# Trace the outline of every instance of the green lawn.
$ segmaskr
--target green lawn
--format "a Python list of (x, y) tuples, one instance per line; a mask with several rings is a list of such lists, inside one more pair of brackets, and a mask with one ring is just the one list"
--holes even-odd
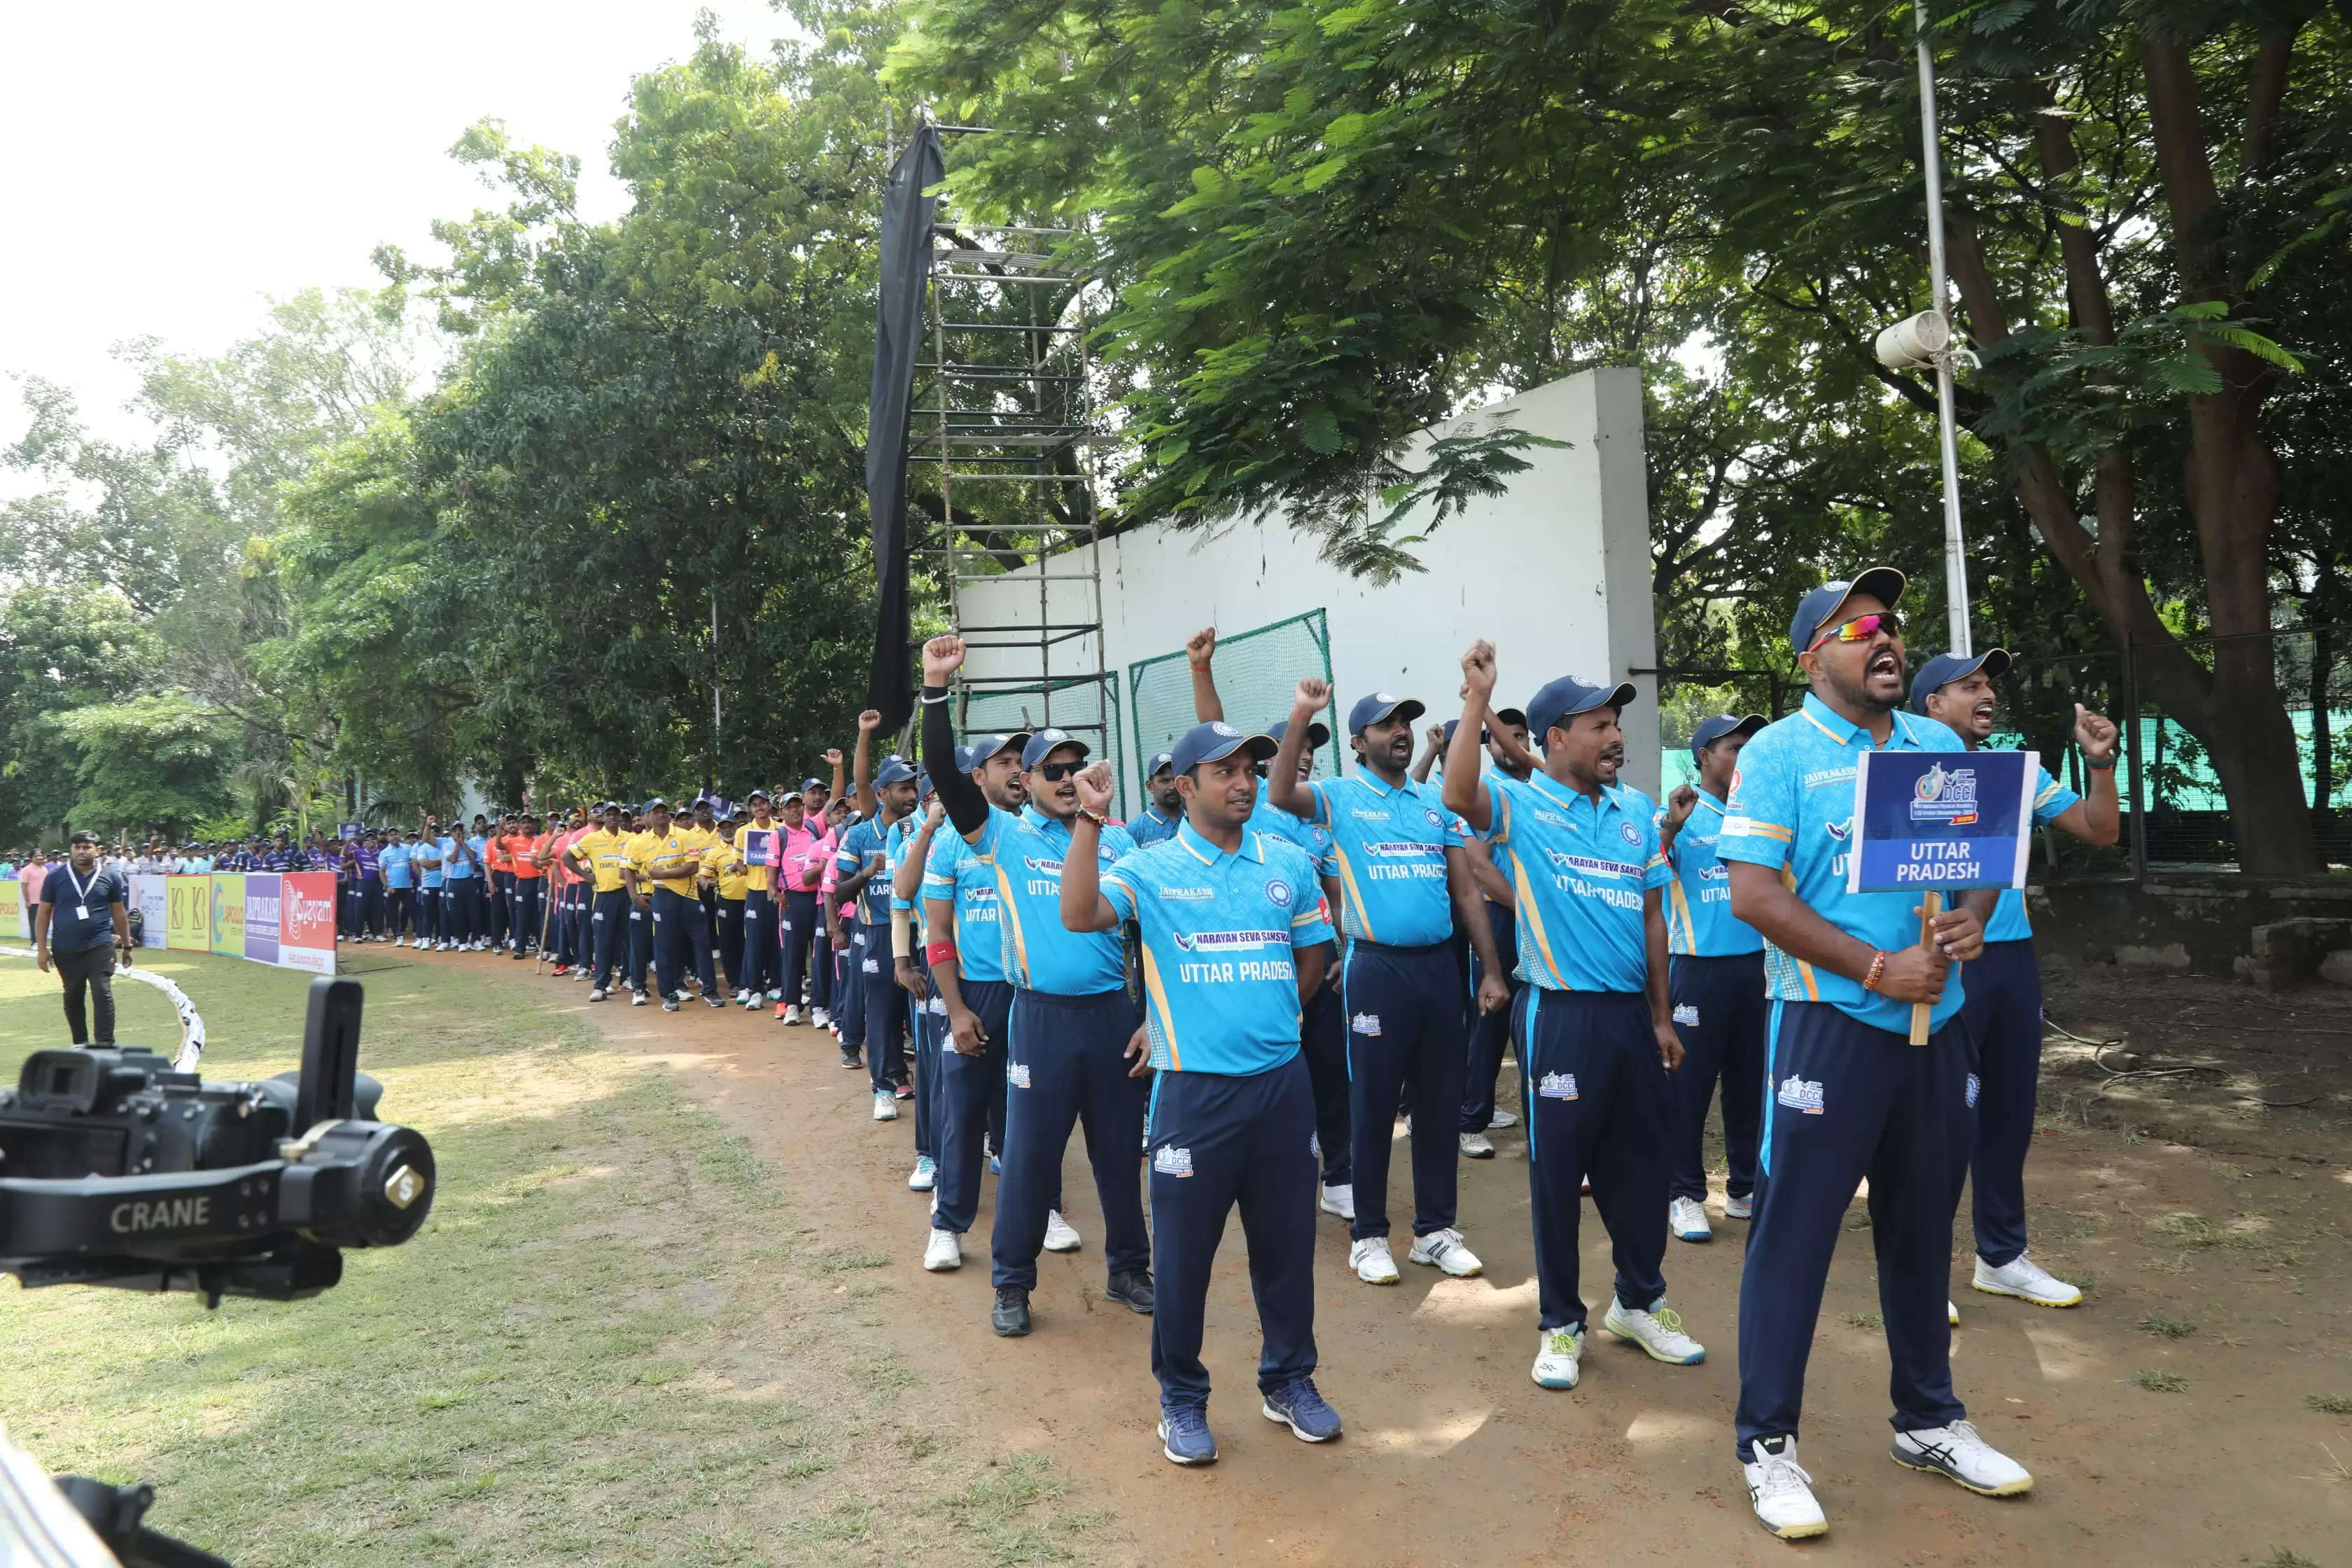
[[(347, 1254), (344, 1283), (318, 1300), (281, 1305), (233, 1300), (209, 1314), (193, 1299), (74, 1288), (6, 1292), (0, 1420), (49, 1467), (156, 1484), (152, 1523), (249, 1567), (350, 1563), (1003, 1563), (1081, 1558), (1090, 1521), (1046, 1506), (1062, 1487), (1041, 1460), (985, 1462), (947, 1404), (876, 1352), (891, 1287), (856, 1258), (825, 1250), (814, 1217), (794, 1212), (792, 1189), (684, 1096), (663, 1069), (599, 1047), (580, 1026), (537, 1014), (534, 992), (449, 971), (383, 963), (368, 984), (362, 1065), (386, 1083), (382, 1115), (416, 1126), (432, 1139), (443, 1183), (429, 1225), (404, 1248)], [(265, 1076), (295, 1065), (308, 976), (215, 957), (148, 954), (194, 998), (208, 1026), (207, 1077)], [(10, 1083), (28, 1049), (66, 1043), (54, 978), (0, 959), (0, 1072)], [(177, 1029), (157, 993), (123, 982), (121, 1040), (172, 1051)]]

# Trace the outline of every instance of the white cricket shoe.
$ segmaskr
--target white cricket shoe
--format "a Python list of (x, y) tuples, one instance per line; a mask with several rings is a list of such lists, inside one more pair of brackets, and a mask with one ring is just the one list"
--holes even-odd
[(1459, 1153), (1464, 1157), (1475, 1159), (1491, 1159), (1495, 1157), (1494, 1145), (1484, 1132), (1469, 1132), (1458, 1134)]
[(1811, 1490), (1811, 1476), (1797, 1463), (1797, 1442), (1793, 1436), (1779, 1435), (1757, 1439), (1750, 1447), (1755, 1457), (1742, 1466), (1747, 1488), (1755, 1512), (1769, 1531), (1783, 1540), (1804, 1539), (1826, 1532), (1826, 1518)]
[(828, 1010), (821, 1006), (812, 1008), (810, 1017), (813, 1027), (826, 1028), (831, 1027), (831, 1019)]
[(783, 1017), (783, 1022), (786, 1026), (799, 1026), (802, 1022), (801, 1010), (797, 1005), (787, 1005)]
[(1489, 1131), (1506, 1129), (1518, 1124), (1519, 1118), (1517, 1114), (1498, 1107), (1493, 1110), (1487, 1126)]
[(1356, 1217), (1351, 1184), (1341, 1184), (1337, 1185), (1326, 1184), (1321, 1189), (1319, 1203), (1322, 1211), (1351, 1222)]
[(951, 1271), (961, 1268), (961, 1236), (952, 1231), (934, 1228), (930, 1231), (922, 1263), (924, 1270), (935, 1272)]
[(1049, 1211), (1044, 1244), (1045, 1250), (1057, 1253), (1066, 1253), (1077, 1251), (1082, 1246), (1082, 1237), (1064, 1217), (1058, 1210)]
[(766, 1000), (772, 1004), (778, 1003), (783, 1000), (781, 989), (770, 989), (765, 993)]
[(1416, 1237), (1409, 1251), (1408, 1259), (1415, 1264), (1435, 1267), (1449, 1276), (1456, 1278), (1476, 1277), (1484, 1270), (1482, 1261), (1465, 1246), (1459, 1229), (1447, 1228)]
[(1753, 1218), (1752, 1197), (1744, 1196), (1740, 1197), (1727, 1196), (1723, 1208), (1726, 1218), (1746, 1220)]
[(405, 938), (397, 936), (394, 940), (393, 944), (397, 948), (402, 948), (406, 946)]
[(920, 1155), (908, 1179), (908, 1185), (910, 1190), (925, 1192), (935, 1190), (937, 1167), (933, 1156)]
[(2084, 1298), (2080, 1289), (2050, 1275), (2022, 1252), (2009, 1263), (1996, 1268), (1977, 1258), (1971, 1287), (1985, 1293), (2018, 1298), (2041, 1307), (2063, 1308), (2078, 1305)]
[(1685, 1333), (1679, 1314), (1664, 1304), (1664, 1297), (1645, 1310), (1627, 1308), (1612, 1296), (1601, 1326), (1616, 1337), (1636, 1344), (1654, 1359), (1670, 1364), (1685, 1365), (1702, 1363), (1706, 1355), (1703, 1346)]
[(2029, 1471), (1984, 1442), (1971, 1424), (1964, 1419), (1942, 1427), (1896, 1434), (1890, 1453), (1896, 1463), (1909, 1468), (1942, 1473), (1970, 1491), (1988, 1496), (2016, 1496), (2032, 1490), (2032, 1481)]
[(1540, 1386), (1555, 1389), (1573, 1389), (1578, 1384), (1583, 1336), (1580, 1329), (1570, 1324), (1553, 1329), (1539, 1331), (1538, 1351), (1531, 1369), (1531, 1379)]
[(1948, 1325), (1955, 1327), (1958, 1326), (1960, 1320), (1956, 1304), (1948, 1299), (1947, 1310), (1948, 1313)]
[(631, 992), (632, 1005), (642, 1006), (648, 1005), (648, 997), (646, 992), (642, 989), (635, 989)]
[(872, 1121), (887, 1121), (897, 1120), (898, 1115), (894, 1096), (888, 1089), (875, 1092), (873, 1099)]
[(1711, 1228), (1703, 1203), (1685, 1197), (1675, 1197), (1669, 1202), (1669, 1232), (1677, 1238), (1686, 1242), (1702, 1243), (1711, 1240)]
[(606, 999), (607, 994), (605, 989), (599, 987), (592, 989), (588, 999), (592, 1002), (601, 1002)]
[(1399, 1282), (1400, 1276), (1393, 1261), (1388, 1239), (1384, 1237), (1370, 1237), (1353, 1241), (1349, 1262), (1361, 1281), (1377, 1285), (1392, 1285)]

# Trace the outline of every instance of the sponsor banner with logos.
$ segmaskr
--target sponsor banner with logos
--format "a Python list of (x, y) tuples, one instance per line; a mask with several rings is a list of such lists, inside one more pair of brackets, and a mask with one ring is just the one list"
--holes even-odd
[(243, 956), (256, 962), (274, 965), (278, 964), (280, 930), (281, 874), (245, 874)]
[(334, 872), (289, 873), (268, 879), (279, 884), (275, 963), (279, 966), (328, 974), (335, 973), (335, 942), (336, 884)]
[(175, 951), (206, 952), (211, 950), (211, 877), (207, 875), (174, 875), (166, 877), (166, 947)]
[(209, 878), (211, 900), (210, 951), (220, 955), (245, 957), (244, 931), (246, 877), (244, 873), (212, 873)]
[(141, 915), (140, 943), (142, 947), (161, 949), (167, 945), (168, 911), (168, 877), (163, 874), (142, 873), (129, 877), (132, 905)]
[(0, 931), (11, 932), (29, 940), (31, 934), (28, 910), (26, 904), (24, 884), (17, 877), (0, 878)]
[(2025, 882), (2038, 764), (2037, 752), (1980, 750), (1968, 752), (1879, 752), (1864, 749), (1859, 755), (1855, 785), (1853, 846), (1847, 866), (1847, 891), (1949, 892), (1981, 888), (2022, 888)]

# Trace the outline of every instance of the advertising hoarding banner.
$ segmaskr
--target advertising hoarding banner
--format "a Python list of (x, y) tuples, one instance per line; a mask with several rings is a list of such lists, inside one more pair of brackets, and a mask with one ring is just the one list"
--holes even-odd
[(289, 873), (266, 879), (279, 884), (275, 960), (276, 965), (327, 974), (335, 973), (336, 888), (333, 872)]
[(173, 951), (210, 952), (211, 904), (210, 877), (203, 875), (173, 875), (166, 878), (166, 946)]
[(211, 908), (210, 951), (219, 955), (244, 957), (244, 909), (245, 878), (243, 873), (214, 873), (209, 876)]
[(164, 948), (167, 944), (168, 908), (167, 876), (144, 872), (130, 877), (131, 903), (141, 915), (140, 945), (148, 948)]

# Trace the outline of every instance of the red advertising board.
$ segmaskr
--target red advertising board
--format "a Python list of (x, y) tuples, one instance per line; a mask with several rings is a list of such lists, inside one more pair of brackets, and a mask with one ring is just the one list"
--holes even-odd
[(335, 878), (332, 872), (286, 873), (276, 879), (280, 883), (277, 964), (322, 973), (335, 973)]

